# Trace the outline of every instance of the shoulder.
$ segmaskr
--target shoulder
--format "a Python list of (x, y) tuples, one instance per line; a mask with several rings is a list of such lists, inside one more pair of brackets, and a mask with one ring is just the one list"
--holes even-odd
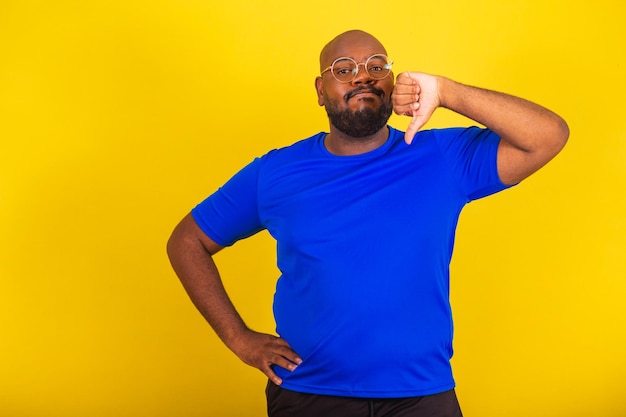
[(310, 155), (315, 153), (318, 149), (320, 142), (326, 134), (325, 132), (321, 132), (304, 139), (302, 139), (290, 145), (273, 149), (266, 153), (262, 158), (267, 159), (287, 157), (292, 157), (302, 155)]
[(486, 144), (497, 145), (500, 139), (498, 135), (492, 131), (486, 128), (474, 126), (468, 127), (435, 128), (418, 132), (413, 142), (428, 141), (436, 144), (440, 151), (445, 153), (452, 152), (463, 152), (469, 148), (475, 148)]
[[(414, 145), (423, 145), (434, 140), (440, 142), (444, 142), (451, 141), (455, 139), (465, 137), (469, 138), (479, 136), (480, 132), (486, 130), (473, 126), (471, 127), (450, 127), (425, 129), (418, 131), (415, 135), (410, 147), (414, 147)], [(397, 143), (404, 142), (404, 131), (389, 126), (393, 142)]]

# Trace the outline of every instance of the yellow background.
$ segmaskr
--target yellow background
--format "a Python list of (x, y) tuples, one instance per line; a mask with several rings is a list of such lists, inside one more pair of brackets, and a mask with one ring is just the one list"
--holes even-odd
[[(543, 0), (298, 2), (294, 1), (181, 0), (75, 1), (1, 0), (0, 11), (0, 415), (14, 417), (263, 416), (265, 376), (243, 364), (223, 346), (191, 305), (165, 259), (165, 242), (175, 224), (191, 208), (255, 156), (328, 128), (324, 110), (318, 107), (313, 86), (319, 49), (337, 33), (357, 27), (371, 32), (386, 45), (396, 71), (417, 70), (445, 75), (463, 82), (517, 94), (546, 105), (566, 118), (572, 131), (568, 146), (552, 163), (518, 187), (468, 206), (461, 218), (453, 266), (452, 296), (456, 323), (454, 368), (464, 415), (480, 417), (624, 417), (626, 364), (626, 225), (625, 8), (619, 0), (581, 3)], [(272, 332), (270, 306), (276, 274), (272, 242), (264, 232), (217, 256), (231, 296), (251, 327)], [(428, 125), (432, 127), (470, 123), (441, 109)], [(393, 116), (391, 124), (404, 129), (409, 120)]]

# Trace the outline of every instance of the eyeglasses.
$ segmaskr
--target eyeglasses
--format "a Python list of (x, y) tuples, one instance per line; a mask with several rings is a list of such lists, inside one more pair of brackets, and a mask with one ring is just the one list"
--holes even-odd
[(338, 58), (327, 68), (323, 70), (320, 74), (321, 75), (330, 70), (334, 78), (341, 83), (348, 83), (353, 81), (356, 77), (359, 71), (359, 65), (363, 65), (366, 72), (370, 77), (376, 80), (381, 80), (385, 78), (391, 73), (391, 69), (393, 62), (386, 55), (380, 54), (370, 56), (364, 63), (357, 63), (354, 59), (347, 57), (342, 57)]

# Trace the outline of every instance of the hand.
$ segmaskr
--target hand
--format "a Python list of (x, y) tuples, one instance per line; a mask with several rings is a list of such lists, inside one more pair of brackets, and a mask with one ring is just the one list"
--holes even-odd
[(439, 82), (437, 77), (428, 74), (416, 72), (404, 72), (398, 75), (392, 96), (394, 110), (397, 114), (402, 115), (413, 116), (405, 134), (405, 140), (409, 145), (412, 141), (414, 136), (419, 130), (430, 118), (436, 109), (441, 103), (439, 95)]
[(256, 332), (251, 330), (247, 330), (246, 334), (238, 339), (233, 345), (233, 352), (245, 363), (262, 371), (274, 384), (278, 385), (282, 384), (282, 379), (277, 376), (272, 369), (272, 365), (276, 365), (291, 371), (295, 370), (297, 366), (302, 363), (302, 359), (295, 353), (284, 339), (272, 335)]

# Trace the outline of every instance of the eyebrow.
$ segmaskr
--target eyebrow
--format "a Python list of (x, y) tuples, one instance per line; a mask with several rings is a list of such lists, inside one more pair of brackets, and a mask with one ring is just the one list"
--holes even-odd
[[(349, 58), (355, 61), (359, 62), (360, 61), (356, 58), (352, 56), (348, 56), (344, 55), (345, 56), (339, 56), (335, 58), (331, 61), (331, 64), (337, 60), (343, 58)], [(367, 55), (362, 61), (363, 63), (373, 56), (380, 55), (382, 55), (388, 58), (388, 57), (386, 54), (382, 53), (372, 53), (374, 54)]]

